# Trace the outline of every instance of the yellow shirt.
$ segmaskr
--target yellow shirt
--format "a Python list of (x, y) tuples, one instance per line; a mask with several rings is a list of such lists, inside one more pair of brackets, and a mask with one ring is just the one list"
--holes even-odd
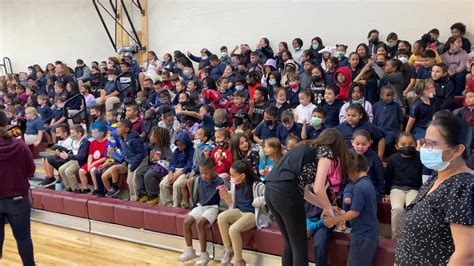
[[(419, 56), (414, 55), (413, 53), (409, 58), (408, 63), (410, 65), (412, 65), (418, 60)], [(441, 63), (443, 62), (442, 59), (439, 54), (435, 51), (436, 56), (435, 59), (435, 63)]]

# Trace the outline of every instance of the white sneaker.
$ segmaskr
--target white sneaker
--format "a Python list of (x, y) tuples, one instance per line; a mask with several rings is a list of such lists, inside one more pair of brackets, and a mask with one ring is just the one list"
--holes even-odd
[(207, 266), (210, 260), (209, 255), (207, 252), (202, 252), (200, 255), (200, 256), (196, 262), (195, 266)]
[(234, 257), (234, 253), (232, 249), (233, 248), (225, 248), (223, 255), (221, 259), (221, 264), (222, 266), (226, 266), (231, 262), (233, 255)]
[(196, 254), (195, 250), (191, 247), (187, 247), (180, 256), (179, 255), (178, 261), (184, 262), (195, 259), (197, 257)]

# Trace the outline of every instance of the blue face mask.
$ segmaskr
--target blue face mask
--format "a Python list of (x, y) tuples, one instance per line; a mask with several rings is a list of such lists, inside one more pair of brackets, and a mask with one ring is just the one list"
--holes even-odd
[(92, 138), (95, 140), (97, 140), (101, 138), (102, 136), (102, 134), (100, 133), (96, 134), (92, 134)]
[(434, 170), (439, 172), (445, 170), (450, 164), (451, 159), (450, 161), (444, 162), (442, 158), (443, 151), (445, 151), (449, 149), (444, 150), (440, 149), (434, 149), (430, 150), (422, 147), (420, 150), (420, 158), (422, 163), (426, 168)]
[(358, 104), (362, 105), (363, 103), (363, 99), (358, 99), (360, 100), (352, 100), (353, 105), (354, 104)]
[(235, 86), (236, 91), (241, 91), (245, 88), (241, 85), (236, 85), (238, 86)]
[(276, 80), (272, 79), (270, 81), (269, 79), (269, 84), (273, 86), (276, 84)]

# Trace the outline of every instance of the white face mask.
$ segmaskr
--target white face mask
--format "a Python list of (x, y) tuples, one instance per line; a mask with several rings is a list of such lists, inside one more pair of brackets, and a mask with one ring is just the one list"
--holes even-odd
[(406, 64), (408, 62), (408, 58), (406, 57), (399, 57), (401, 58), (397, 58), (404, 64)]

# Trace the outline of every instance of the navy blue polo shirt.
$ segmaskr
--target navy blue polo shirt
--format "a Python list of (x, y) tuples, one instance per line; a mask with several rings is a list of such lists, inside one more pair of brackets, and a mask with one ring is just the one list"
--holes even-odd
[(421, 66), (418, 70), (417, 75), (417, 79), (431, 79), (432, 77), (431, 78), (432, 67), (427, 68), (423, 66)]
[(322, 108), (324, 110), (325, 114), (325, 124), (326, 128), (330, 128), (338, 126), (340, 121), (339, 116), (340, 110), (344, 104), (345, 103), (341, 101), (336, 99), (336, 100), (333, 104), (329, 104), (326, 102), (323, 103)]
[(236, 208), (237, 208), (242, 212), (255, 212), (255, 209), (252, 205), (254, 199), (253, 196), (252, 188), (245, 189), (246, 185), (247, 184), (240, 184), (235, 186), (235, 196), (236, 204), (235, 202)]
[(400, 125), (404, 120), (404, 116), (402, 110), (400, 106), (397, 102), (392, 101), (391, 103), (386, 103), (383, 101), (378, 101), (373, 106), (373, 124), (377, 126), (380, 129), (384, 131), (393, 131), (400, 132)]
[(435, 99), (430, 99), (430, 103), (429, 105), (424, 103), (421, 99), (417, 99), (414, 103), (410, 111), (410, 117), (412, 117), (416, 119), (415, 124), (414, 122), (413, 128), (424, 128), (426, 129), (433, 116), (436, 111), (436, 108)]
[(356, 240), (360, 240), (377, 237), (379, 228), (377, 216), (377, 208), (375, 188), (369, 176), (365, 176), (354, 182), (351, 209), (352, 210), (358, 212), (359, 216), (351, 220), (351, 239)]
[(116, 91), (116, 83), (113, 81), (108, 81), (106, 84), (104, 89), (106, 93), (106, 95), (109, 95)]
[(40, 131), (44, 129), (44, 124), (43, 120), (39, 117), (36, 117), (35, 119), (27, 121), (26, 123), (26, 127), (25, 134), (30, 135), (37, 135), (39, 132)]
[(280, 108), (274, 103), (273, 103), (270, 105), (274, 107), (277, 108), (277, 120), (281, 120), (281, 114), (285, 111), (289, 109), (291, 109), (289, 104), (290, 103), (286, 102), (285, 103), (284, 102)]
[(282, 125), (277, 129), (277, 137), (280, 141), (281, 143), (285, 145), (286, 144), (286, 140), (289, 134), (293, 134), (294, 135), (299, 139), (301, 139), (301, 137), (302, 125), (295, 122), (292, 128), (289, 129), (289, 130)]
[(323, 125), (318, 129), (310, 125), (307, 125), (306, 128), (307, 139), (316, 139), (326, 127)]
[(349, 148), (352, 148), (352, 144), (351, 142), (353, 133), (357, 130), (360, 129), (364, 129), (368, 131), (371, 135), (375, 148), (377, 144), (383, 137), (384, 137), (382, 132), (374, 125), (371, 123), (367, 121), (361, 121), (354, 127), (352, 127), (347, 121), (345, 122), (340, 124), (337, 128), (344, 137), (345, 141)]
[(273, 126), (273, 128), (268, 128), (265, 123), (265, 120), (263, 120), (263, 121), (259, 123), (255, 130), (255, 131), (254, 135), (258, 137), (263, 140), (274, 137), (277, 137), (277, 131), (281, 126), (277, 121)]
[(199, 200), (199, 204), (202, 206), (207, 206), (218, 205), (220, 201), (220, 197), (219, 192), (216, 187), (224, 184), (224, 180), (217, 175), (215, 175), (209, 182), (205, 180), (205, 179), (201, 177), (198, 190)]
[(43, 120), (45, 124), (49, 124), (51, 121), (53, 117), (53, 112), (49, 106), (47, 105), (42, 106), (44, 107), (37, 107), (37, 110)]
[(57, 121), (63, 117), (64, 116), (64, 112), (63, 108), (53, 108), (52, 111), (53, 112), (53, 116), (52, 118), (56, 121)]
[(299, 94), (301, 90), (301, 89), (299, 86), (298, 88), (296, 92), (295, 92), (290, 88), (288, 86), (287, 91), (287, 97), (289, 102), (290, 108), (294, 109), (295, 108), (300, 104), (299, 101)]

